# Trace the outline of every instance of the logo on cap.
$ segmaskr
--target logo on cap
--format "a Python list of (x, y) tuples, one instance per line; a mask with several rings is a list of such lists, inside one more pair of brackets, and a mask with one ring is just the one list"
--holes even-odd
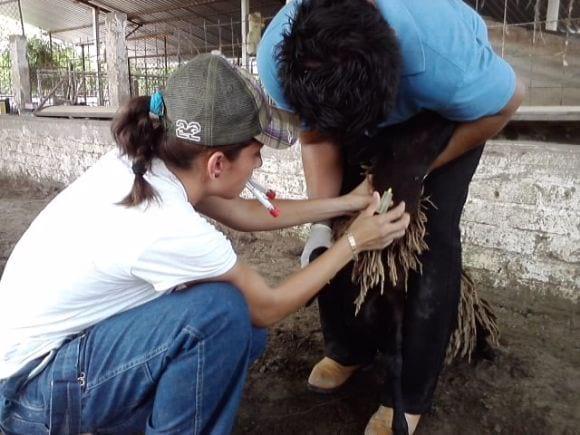
[(197, 142), (200, 142), (201, 138), (197, 134), (201, 132), (201, 125), (197, 122), (188, 122), (182, 119), (176, 120), (176, 136), (180, 138), (189, 140)]

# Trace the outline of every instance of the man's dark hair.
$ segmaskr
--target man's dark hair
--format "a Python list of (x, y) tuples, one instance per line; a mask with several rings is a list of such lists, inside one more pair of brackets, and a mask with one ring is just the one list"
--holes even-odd
[(397, 93), (402, 63), (397, 40), (394, 32), (374, 5), (367, 0), (304, 0), (297, 8), (295, 16), (279, 47), (278, 61), (280, 65), (280, 76), (285, 96), (292, 107), (309, 127), (334, 138), (342, 143), (355, 139), (385, 119), (393, 108)]

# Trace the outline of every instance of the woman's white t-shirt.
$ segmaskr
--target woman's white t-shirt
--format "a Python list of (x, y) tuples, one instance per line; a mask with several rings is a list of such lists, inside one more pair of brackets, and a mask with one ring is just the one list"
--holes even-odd
[(105, 155), (89, 170), (57, 196), (37, 217), (14, 248), (0, 281), (0, 379), (11, 376), (30, 361), (58, 348), (67, 338), (111, 316), (153, 300), (183, 283), (222, 275), (234, 266), (237, 258), (228, 239), (193, 208), (182, 185), (160, 160), (154, 160), (151, 170), (144, 177), (158, 192), (160, 201), (132, 208), (117, 205), (131, 190), (134, 178), (129, 161), (114, 150)]

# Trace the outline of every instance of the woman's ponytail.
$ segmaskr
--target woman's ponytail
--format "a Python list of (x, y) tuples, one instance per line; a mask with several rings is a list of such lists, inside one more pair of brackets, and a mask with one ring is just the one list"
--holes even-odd
[(122, 154), (127, 155), (132, 161), (132, 169), (135, 175), (134, 183), (130, 192), (119, 204), (129, 207), (136, 206), (144, 202), (158, 199), (158, 195), (154, 188), (147, 182), (144, 176), (147, 171), (151, 169), (152, 159), (157, 156), (157, 151), (164, 136), (164, 129), (162, 121), (150, 115), (150, 96), (139, 96), (131, 99), (121, 108), (113, 121), (111, 129), (114, 138)]

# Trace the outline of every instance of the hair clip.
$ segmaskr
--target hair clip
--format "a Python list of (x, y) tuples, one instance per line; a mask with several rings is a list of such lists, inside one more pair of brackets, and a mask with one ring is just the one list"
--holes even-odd
[(149, 109), (150, 113), (160, 118), (164, 117), (165, 111), (165, 105), (163, 95), (160, 91), (157, 91), (151, 95), (150, 100), (150, 104)]
[(132, 166), (132, 170), (135, 175), (138, 176), (142, 176), (146, 173), (147, 169), (144, 163), (142, 162), (133, 162)]

